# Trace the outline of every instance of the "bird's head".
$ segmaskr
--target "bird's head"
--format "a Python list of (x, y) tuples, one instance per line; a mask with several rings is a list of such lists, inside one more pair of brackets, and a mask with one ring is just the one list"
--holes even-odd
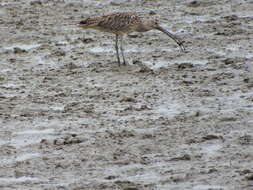
[(185, 52), (185, 48), (183, 44), (183, 41), (177, 37), (161, 26), (159, 24), (158, 20), (149, 20), (144, 23), (144, 27), (146, 30), (147, 31), (154, 29), (158, 30), (164, 33), (174, 40), (180, 47), (183, 52)]
[(154, 29), (158, 29), (159, 25), (159, 21), (157, 20), (146, 20), (144, 23), (145, 29), (148, 31)]
[(96, 20), (93, 18), (87, 18), (79, 22), (79, 27), (86, 29), (87, 28), (91, 28), (95, 27), (96, 23)]

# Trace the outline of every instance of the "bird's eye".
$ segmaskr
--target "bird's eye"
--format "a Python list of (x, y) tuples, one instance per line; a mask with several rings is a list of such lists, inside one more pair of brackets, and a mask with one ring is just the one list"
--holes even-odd
[(87, 22), (88, 21), (84, 20), (79, 23), (80, 24), (87, 24)]

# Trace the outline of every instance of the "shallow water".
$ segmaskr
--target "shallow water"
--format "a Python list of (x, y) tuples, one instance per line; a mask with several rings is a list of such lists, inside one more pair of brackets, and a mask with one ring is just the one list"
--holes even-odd
[(16, 44), (12, 45), (4, 48), (7, 50), (13, 50), (15, 48), (19, 48), (24, 50), (28, 50), (26, 51), (33, 49), (35, 49), (41, 46), (40, 44)]
[(26, 153), (28, 154), (24, 154), (16, 157), (15, 161), (18, 162), (20, 162), (35, 158), (39, 157), (41, 155), (38, 153)]
[(219, 152), (218, 152), (222, 147), (222, 145), (220, 144), (207, 144), (205, 145), (204, 145), (200, 148), (202, 149), (201, 152), (202, 152), (208, 156), (209, 157), (211, 157), (218, 156)]
[(54, 129), (52, 127), (51, 129), (37, 130), (33, 130), (35, 129), (21, 131), (13, 133), (13, 135), (39, 135), (48, 134), (52, 134), (54, 133)]
[(225, 190), (227, 189), (222, 186), (216, 185), (206, 185), (202, 184), (204, 185), (196, 185), (191, 189), (194, 190)]
[(29, 177), (22, 176), (24, 177), (14, 178), (16, 177), (0, 177), (0, 182), (3, 184), (10, 184), (17, 183), (32, 182), (36, 182), (41, 181), (37, 178)]

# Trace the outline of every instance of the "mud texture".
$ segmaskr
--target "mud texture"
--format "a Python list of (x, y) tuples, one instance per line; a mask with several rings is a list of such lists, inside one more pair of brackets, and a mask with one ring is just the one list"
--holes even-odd
[[(0, 189), (65, 190), (95, 189), (100, 190), (183, 190), (253, 190), (253, 15), (253, 2), (249, 0), (214, 0), (196, 1), (140, 0), (136, 1), (124, 0), (97, 1), (93, 0), (0, 0)], [(114, 36), (91, 30), (83, 31), (75, 25), (83, 18), (117, 10), (137, 11), (141, 16), (159, 19), (163, 26), (184, 40), (188, 53), (182, 53), (176, 44), (165, 35), (156, 30), (143, 34), (136, 33), (126, 38), (126, 56), (130, 65), (118, 68), (114, 48)]]

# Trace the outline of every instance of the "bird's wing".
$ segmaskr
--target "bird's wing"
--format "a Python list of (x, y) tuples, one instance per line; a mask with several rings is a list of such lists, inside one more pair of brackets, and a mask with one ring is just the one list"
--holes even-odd
[(114, 13), (108, 14), (101, 17), (99, 22), (98, 25), (99, 27), (113, 31), (122, 31), (130, 29), (135, 23), (139, 22), (140, 18), (138, 17), (136, 13), (130, 12), (116, 12)]

